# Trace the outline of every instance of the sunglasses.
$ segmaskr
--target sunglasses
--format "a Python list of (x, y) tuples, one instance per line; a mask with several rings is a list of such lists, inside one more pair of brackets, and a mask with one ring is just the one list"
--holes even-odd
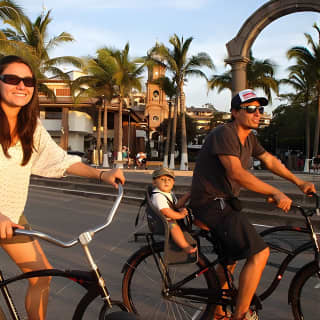
[(22, 81), (26, 87), (35, 87), (36, 83), (36, 81), (34, 78), (30, 77), (21, 78), (21, 77), (15, 75), (7, 74), (2, 74), (4, 75), (0, 75), (0, 80), (5, 83), (11, 85), (17, 85)]
[(240, 109), (245, 110), (246, 110), (247, 113), (255, 113), (257, 109), (261, 115), (262, 114), (264, 113), (264, 107), (259, 106), (249, 105), (250, 106), (241, 107), (240, 105)]

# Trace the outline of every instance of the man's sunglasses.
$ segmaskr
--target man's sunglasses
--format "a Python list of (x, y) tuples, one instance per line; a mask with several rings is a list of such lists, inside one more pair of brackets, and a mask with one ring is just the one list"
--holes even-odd
[(250, 106), (240, 107), (242, 106), (238, 107), (243, 110), (246, 110), (247, 113), (255, 113), (257, 109), (261, 115), (262, 114), (264, 113), (264, 107), (259, 106), (249, 105)]
[(22, 81), (26, 87), (35, 87), (36, 83), (36, 81), (34, 78), (30, 77), (21, 78), (21, 77), (15, 75), (7, 74), (2, 74), (4, 75), (0, 75), (0, 80), (5, 83), (11, 85), (17, 85)]

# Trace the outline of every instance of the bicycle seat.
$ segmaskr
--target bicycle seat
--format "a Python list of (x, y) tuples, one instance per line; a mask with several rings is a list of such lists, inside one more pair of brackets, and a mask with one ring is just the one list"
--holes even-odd
[(199, 220), (198, 219), (194, 219), (193, 224), (200, 228), (201, 229), (205, 230), (206, 231), (210, 231), (210, 228), (205, 224)]

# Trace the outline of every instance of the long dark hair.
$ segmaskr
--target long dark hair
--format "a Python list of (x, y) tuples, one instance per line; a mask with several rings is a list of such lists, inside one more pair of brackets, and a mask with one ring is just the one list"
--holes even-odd
[[(18, 116), (16, 127), (14, 130), (15, 134), (19, 137), (23, 150), (23, 157), (21, 165), (23, 166), (27, 164), (31, 157), (32, 153), (34, 149), (34, 133), (37, 125), (37, 121), (39, 114), (39, 103), (38, 99), (37, 84), (34, 88), (33, 95), (29, 103), (25, 106), (19, 111)], [(10, 158), (8, 151), (9, 148), (12, 143), (12, 139), (10, 133), (10, 129), (8, 119), (1, 106), (1, 95), (0, 98), (0, 144), (6, 157)], [(24, 60), (18, 56), (10, 55), (11, 56), (6, 56), (0, 59), (0, 76), (9, 64), (16, 63), (20, 63), (24, 64), (29, 68), (35, 78), (34, 73), (30, 65)]]

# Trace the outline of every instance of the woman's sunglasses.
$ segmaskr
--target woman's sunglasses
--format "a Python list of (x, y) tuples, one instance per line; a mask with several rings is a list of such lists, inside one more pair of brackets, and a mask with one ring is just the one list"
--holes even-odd
[(245, 110), (246, 110), (247, 113), (255, 113), (257, 109), (261, 115), (262, 114), (264, 113), (264, 107), (259, 106), (249, 105), (250, 106), (241, 107), (240, 105), (240, 109)]
[(15, 75), (7, 74), (2, 74), (4, 75), (0, 75), (0, 80), (5, 83), (11, 85), (17, 85), (22, 81), (26, 87), (35, 87), (36, 83), (36, 81), (34, 78), (30, 77), (21, 78), (21, 77)]

